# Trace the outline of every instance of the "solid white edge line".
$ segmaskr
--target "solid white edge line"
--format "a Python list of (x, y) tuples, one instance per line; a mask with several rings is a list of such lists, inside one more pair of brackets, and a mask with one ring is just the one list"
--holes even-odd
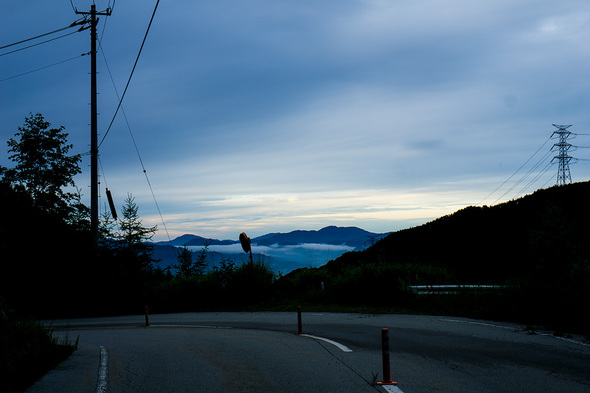
[[(474, 325), (478, 325), (491, 327), (509, 330), (517, 331), (517, 327), (504, 326), (496, 324), (487, 323), (470, 321), (458, 320), (455, 319), (441, 318), (440, 321), (448, 322), (463, 323)], [(540, 332), (536, 332), (535, 334), (543, 336), (552, 337), (559, 340), (562, 340), (569, 343), (584, 346), (590, 346), (590, 344), (577, 340), (559, 336), (553, 334)]]
[(108, 365), (108, 353), (105, 347), (100, 346), (100, 360), (99, 367), (97, 384), (96, 389), (96, 393), (106, 393), (107, 387)]
[(344, 345), (329, 339), (306, 334), (300, 334), (300, 336), (302, 336), (306, 337), (323, 341), (331, 344), (335, 346), (344, 352), (353, 352), (351, 349)]

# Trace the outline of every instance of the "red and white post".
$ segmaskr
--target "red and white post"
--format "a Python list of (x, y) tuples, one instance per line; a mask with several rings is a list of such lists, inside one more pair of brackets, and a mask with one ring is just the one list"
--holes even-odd
[(397, 385), (397, 382), (391, 381), (390, 368), (389, 345), (389, 330), (386, 328), (382, 328), (382, 349), (383, 371), (383, 381), (376, 383), (379, 385)]

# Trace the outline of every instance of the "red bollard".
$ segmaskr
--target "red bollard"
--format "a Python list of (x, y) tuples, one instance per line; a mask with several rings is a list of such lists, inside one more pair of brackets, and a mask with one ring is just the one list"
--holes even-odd
[(296, 334), (300, 335), (303, 334), (302, 329), (302, 325), (301, 310), (301, 306), (299, 306), (297, 307), (298, 321), (298, 333)]
[(150, 326), (149, 321), (149, 317), (148, 306), (145, 306), (145, 327)]
[(382, 328), (382, 348), (383, 370), (383, 381), (376, 383), (379, 385), (397, 385), (397, 382), (391, 381), (390, 369), (389, 346), (389, 330), (386, 328)]

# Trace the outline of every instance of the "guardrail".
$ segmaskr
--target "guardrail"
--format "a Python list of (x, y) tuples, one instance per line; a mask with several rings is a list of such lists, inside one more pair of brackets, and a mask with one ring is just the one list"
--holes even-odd
[(456, 293), (461, 290), (466, 289), (500, 289), (506, 287), (501, 285), (414, 285), (409, 287), (413, 294), (452, 294)]

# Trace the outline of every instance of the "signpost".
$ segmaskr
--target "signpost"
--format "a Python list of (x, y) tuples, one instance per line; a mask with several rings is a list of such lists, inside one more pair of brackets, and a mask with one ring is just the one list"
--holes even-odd
[(239, 235), (239, 239), (243, 249), (246, 253), (249, 253), (250, 259), (250, 264), (253, 265), (253, 261), (250, 238), (243, 232)]

